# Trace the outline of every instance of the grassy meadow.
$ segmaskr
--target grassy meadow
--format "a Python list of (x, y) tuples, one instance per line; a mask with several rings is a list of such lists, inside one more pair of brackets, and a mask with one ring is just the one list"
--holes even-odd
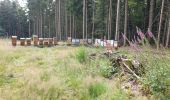
[(170, 50), (163, 50), (158, 52), (154, 50), (147, 48), (139, 52), (134, 51), (129, 48), (120, 48), (119, 53), (127, 56), (131, 59), (135, 58), (141, 61), (144, 65), (146, 70), (145, 74), (140, 81), (143, 92), (148, 90), (149, 95), (145, 95), (138, 87), (134, 90), (130, 88), (126, 90), (122, 88), (123, 84), (127, 84), (120, 75), (116, 75), (111, 78), (105, 78), (104, 75), (110, 73), (105, 71), (110, 66), (110, 62), (107, 57), (99, 58), (92, 60), (88, 57), (92, 53), (99, 53), (104, 51), (104, 48), (77, 47), (59, 46), (47, 48), (29, 47), (19, 47), (21, 46), (13, 47), (11, 45), (11, 41), (7, 39), (0, 39), (0, 100), (150, 100), (161, 99), (168, 100), (170, 91), (169, 87), (170, 83)]

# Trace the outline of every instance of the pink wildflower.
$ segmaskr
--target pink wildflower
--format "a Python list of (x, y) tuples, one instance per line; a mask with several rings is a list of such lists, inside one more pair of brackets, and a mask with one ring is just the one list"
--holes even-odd
[(151, 32), (149, 28), (148, 29), (148, 30), (146, 34), (151, 38), (153, 37), (153, 33)]

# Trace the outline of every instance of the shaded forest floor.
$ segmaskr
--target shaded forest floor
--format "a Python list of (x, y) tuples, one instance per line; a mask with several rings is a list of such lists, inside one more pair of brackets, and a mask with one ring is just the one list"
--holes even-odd
[[(99, 58), (91, 61), (88, 57), (89, 54), (102, 52), (105, 50), (102, 48), (78, 47), (73, 47), (61, 46), (49, 48), (25, 47), (12, 47), (10, 41), (5, 39), (1, 39), (0, 42), (0, 99), (5, 100), (92, 100), (96, 99), (103, 100), (126, 100), (130, 99), (135, 100), (153, 100), (157, 97), (161, 99), (168, 99), (170, 89), (169, 88), (170, 79), (169, 75), (170, 69), (170, 51), (168, 50), (157, 52), (154, 50), (147, 48), (140, 52), (133, 51), (129, 48), (121, 48), (118, 53), (124, 55), (131, 59), (137, 59), (141, 61), (144, 65), (148, 64), (149, 66), (145, 68), (147, 70), (145, 75), (142, 76), (145, 80), (142, 85), (137, 86), (135, 90), (131, 88), (125, 89), (121, 88), (130, 82), (123, 81), (123, 78), (118, 76), (114, 76), (110, 79), (103, 76), (105, 68), (110, 66), (109, 60), (106, 58)], [(147, 95), (141, 91), (141, 87), (147, 91), (147, 86), (150, 86), (148, 91), (152, 91), (152, 93), (148, 92)], [(155, 62), (156, 59), (157, 65)]]

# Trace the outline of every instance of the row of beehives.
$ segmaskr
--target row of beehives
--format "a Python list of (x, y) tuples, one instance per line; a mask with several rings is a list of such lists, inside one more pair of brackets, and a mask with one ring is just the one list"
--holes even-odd
[[(67, 45), (74, 45), (89, 44), (93, 44), (93, 42), (95, 46), (104, 46), (104, 47), (108, 45), (112, 46), (117, 47), (118, 44), (117, 41), (111, 40), (107, 40), (95, 39), (94, 43), (92, 39), (73, 39), (70, 37), (68, 37), (67, 41)], [(31, 46), (32, 44), (32, 39), (33, 41), (34, 46), (42, 45), (47, 46), (49, 46), (58, 45), (58, 41), (56, 37), (52, 38), (37, 38), (39, 37), (35, 35), (34, 34), (33, 39), (29, 38), (20, 38), (20, 45), (23, 46)], [(17, 45), (17, 36), (12, 36), (12, 45), (15, 46)]]
[[(20, 38), (20, 45), (23, 46), (31, 46), (32, 44), (32, 40), (33, 42), (34, 46), (42, 45), (47, 46), (57, 45), (58, 43), (57, 38), (38, 38), (38, 36), (33, 36), (33, 38), (32, 39), (30, 38)], [(17, 45), (17, 40), (18, 42), (17, 37), (18, 36), (12, 36), (12, 45), (15, 46)]]
[(117, 41), (112, 40), (108, 40), (96, 39), (95, 39), (94, 43), (92, 39), (84, 39), (86, 40), (80, 39), (73, 39), (71, 40), (70, 41), (70, 45), (71, 43), (74, 44), (93, 44), (93, 42), (95, 46), (103, 46), (104, 47), (108, 45), (113, 46), (118, 46), (118, 45)]

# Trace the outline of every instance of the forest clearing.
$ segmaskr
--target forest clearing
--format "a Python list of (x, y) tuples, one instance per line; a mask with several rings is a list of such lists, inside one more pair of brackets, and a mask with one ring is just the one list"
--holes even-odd
[[(104, 48), (79, 47), (75, 46), (71, 47), (66, 46), (60, 46), (44, 48), (40, 48), (32, 46), (30, 47), (25, 47), (21, 46), (13, 47), (11, 44), (11, 40), (7, 39), (0, 39), (0, 50), (1, 54), (0, 67), (0, 99), (5, 100), (92, 100), (96, 99), (107, 100), (143, 100), (168, 99), (169, 91), (169, 87), (170, 61), (170, 51), (168, 50), (157, 52), (147, 47), (143, 50), (139, 52), (134, 51), (133, 48), (120, 48), (118, 51), (114, 50), (115, 54), (113, 57), (123, 56), (122, 55), (126, 56), (130, 59), (135, 59), (141, 62), (145, 68), (145, 74), (141, 75), (141, 79), (137, 79), (130, 73), (128, 74), (125, 72), (118, 71), (112, 72), (118, 66), (113, 66), (109, 60), (108, 56), (104, 55), (105, 50)], [(101, 57), (97, 57), (97, 55), (101, 55)], [(93, 57), (96, 56), (97, 58)]]
[(170, 100), (170, 0), (0, 0), (0, 100)]

